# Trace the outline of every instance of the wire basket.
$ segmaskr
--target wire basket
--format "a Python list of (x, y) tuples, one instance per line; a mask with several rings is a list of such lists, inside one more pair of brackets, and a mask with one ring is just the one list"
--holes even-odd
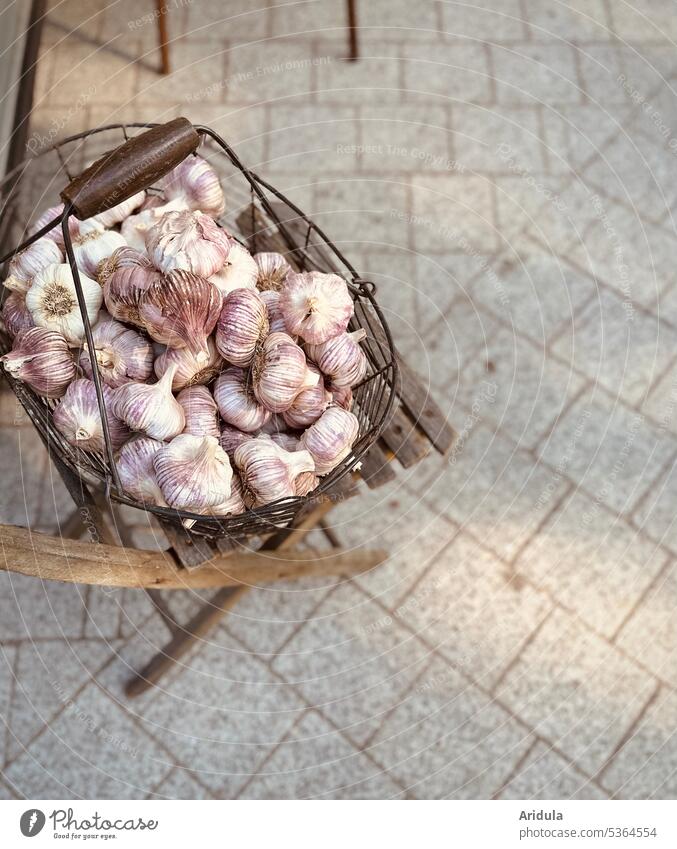
[[(321, 229), (279, 191), (244, 166), (232, 148), (212, 128), (192, 125), (183, 117), (164, 125), (141, 123), (106, 125), (66, 138), (20, 164), (0, 183), (0, 244), (16, 246), (0, 262), (4, 262), (53, 227), (61, 226), (90, 350), (94, 348), (67, 222), (71, 215), (82, 219), (119, 203), (142, 188), (159, 195), (158, 180), (200, 145), (200, 155), (209, 160), (220, 176), (229, 207), (217, 222), (254, 251), (266, 248), (273, 235), (291, 265), (302, 271), (315, 270), (338, 273), (346, 279), (355, 309), (349, 330), (364, 329), (367, 335), (361, 344), (368, 361), (367, 376), (353, 390), (355, 414), (359, 422), (359, 434), (350, 454), (307, 496), (287, 498), (229, 517), (210, 517), (138, 502), (124, 492), (117, 475), (114, 452), (110, 441), (97, 360), (90, 358), (104, 430), (105, 451), (99, 454), (72, 447), (54, 426), (52, 416), (56, 403), (36, 395), (29, 387), (6, 374), (9, 384), (39, 431), (51, 455), (55, 455), (87, 485), (102, 491), (113, 501), (147, 511), (166, 523), (189, 530), (191, 534), (214, 539), (226, 536), (241, 538), (264, 534), (289, 525), (309, 502), (330, 495), (339, 480), (352, 470), (381, 433), (388, 420), (395, 398), (397, 369), (391, 334), (374, 296), (375, 286), (362, 278)], [(27, 238), (29, 221), (42, 209), (55, 203), (54, 189), (64, 202), (64, 212), (39, 232)], [(2, 354), (11, 349), (11, 339), (4, 333), (0, 334)], [(94, 165), (82, 171), (85, 163), (99, 156)]]

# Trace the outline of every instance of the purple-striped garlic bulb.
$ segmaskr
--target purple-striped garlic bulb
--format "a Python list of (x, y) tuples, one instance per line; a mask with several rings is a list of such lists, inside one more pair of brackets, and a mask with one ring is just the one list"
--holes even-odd
[(207, 340), (217, 322), (221, 307), (221, 297), (217, 289), (205, 279), (195, 274), (183, 270), (171, 271), (162, 282), (153, 284), (142, 295), (139, 311), (140, 317), (152, 339), (174, 348), (187, 348), (200, 363), (208, 363), (211, 357)]
[(291, 406), (295, 398), (301, 390), (316, 385), (319, 379), (318, 374), (309, 369), (304, 352), (287, 333), (271, 333), (257, 351), (252, 366), (253, 391), (260, 404), (275, 413), (282, 413)]
[(231, 493), (232, 470), (229, 459), (219, 445), (218, 440), (212, 436), (196, 436), (189, 434), (181, 434), (160, 449), (156, 454), (153, 461), (155, 471), (160, 488), (168, 504), (175, 509), (201, 514), (227, 501)]
[(26, 305), (25, 297), (18, 292), (10, 292), (6, 298), (2, 310), (2, 317), (6, 330), (13, 339), (21, 330), (25, 330), (35, 326), (31, 315)]
[(253, 392), (248, 371), (234, 367), (230, 367), (224, 370), (215, 381), (213, 389), (213, 394), (221, 416), (225, 422), (232, 425), (241, 431), (251, 433), (259, 430), (271, 416), (271, 412), (259, 403)]
[(280, 292), (271, 290), (264, 290), (259, 293), (261, 298), (266, 305), (269, 323), (269, 332), (287, 332), (284, 320), (280, 307)]
[(258, 266), (247, 249), (235, 240), (231, 238), (229, 252), (223, 264), (210, 276), (210, 280), (219, 290), (224, 297), (229, 293), (241, 288), (255, 289), (258, 272)]
[(185, 159), (162, 179), (160, 186), (165, 197), (169, 200), (180, 200), (187, 209), (201, 211), (215, 218), (221, 215), (225, 209), (225, 199), (218, 175), (209, 162), (197, 155), (191, 155)]
[(174, 392), (190, 386), (207, 384), (221, 372), (225, 363), (216, 348), (213, 338), (209, 337), (207, 341), (207, 346), (209, 357), (207, 361), (199, 361), (193, 353), (186, 348), (177, 349), (168, 347), (156, 358), (154, 368), (157, 376), (161, 377), (171, 363), (177, 366), (172, 386)]
[(165, 213), (146, 234), (146, 250), (149, 257), (157, 268), (164, 273), (179, 270), (187, 271), (204, 278), (208, 278), (222, 268), (227, 259), (230, 248), (230, 238), (214, 221), (210, 216), (198, 211), (175, 211)]
[(309, 371), (317, 375), (318, 380), (315, 385), (301, 390), (295, 397), (290, 407), (281, 414), (287, 426), (296, 429), (302, 429), (308, 427), (318, 419), (327, 408), (332, 400), (332, 396), (326, 389), (319, 371), (315, 366), (308, 364)]
[(104, 302), (109, 313), (115, 318), (143, 328), (144, 324), (139, 315), (139, 306), (144, 292), (153, 284), (161, 284), (164, 278), (153, 266), (149, 259), (133, 247), (125, 246), (117, 249), (99, 268), (99, 279), (103, 286)]
[(31, 285), (36, 274), (51, 265), (63, 263), (63, 257), (61, 251), (55, 242), (43, 237), (14, 256), (9, 263), (9, 275), (3, 283), (7, 288), (25, 295)]
[(139, 212), (126, 218), (121, 224), (121, 233), (129, 246), (145, 254), (146, 250), (146, 237), (150, 229), (155, 226), (163, 215), (172, 211), (186, 211), (185, 202), (179, 199), (163, 203), (161, 199), (156, 196), (147, 196)]
[(298, 336), (306, 342), (314, 344), (323, 342), (345, 331), (353, 314), (354, 306), (345, 280), (337, 275), (313, 271), (297, 274), (290, 274), (281, 290), (280, 306), (288, 332)]
[[(29, 228), (29, 234), (32, 235), (54, 220), (57, 215), (61, 215), (64, 210), (64, 204), (60, 203), (45, 210)], [(54, 242), (59, 248), (63, 252), (65, 248), (61, 224), (59, 223), (46, 233), (44, 237)], [(80, 221), (71, 215), (68, 220), (69, 232), (74, 239), (79, 229)]]
[(353, 406), (353, 393), (351, 387), (341, 387), (334, 384), (330, 383), (328, 388), (332, 395), (332, 403), (339, 406), (348, 411), (351, 411)]
[(145, 190), (141, 190), (125, 200), (109, 209), (97, 214), (94, 219), (106, 228), (111, 228), (122, 222), (127, 218), (144, 203), (146, 196)]
[(279, 292), (283, 285), (288, 275), (292, 270), (291, 266), (282, 254), (274, 252), (259, 252), (253, 256), (258, 268), (258, 274), (256, 282), (257, 288), (261, 291), (272, 291)]
[(224, 423), (221, 427), (219, 439), (220, 444), (223, 449), (232, 461), (234, 454), (237, 447), (246, 441), (254, 438), (253, 434), (244, 432), (230, 424)]
[(315, 462), (315, 470), (320, 475), (326, 474), (336, 467), (350, 452), (359, 432), (359, 421), (353, 414), (340, 407), (333, 406), (324, 411), (321, 417), (302, 434), (300, 442), (302, 447), (310, 452)]
[(197, 436), (209, 435), (220, 439), (219, 414), (217, 405), (212, 395), (207, 387), (200, 385), (185, 387), (178, 394), (176, 399), (183, 409), (185, 418), (185, 424), (183, 432)]
[(122, 235), (116, 231), (104, 229), (102, 225), (94, 219), (90, 219), (85, 222), (81, 222), (77, 236), (73, 240), (73, 251), (78, 269), (92, 279), (99, 280), (99, 275), (105, 263), (118, 248), (127, 246), (126, 241)]
[[(153, 369), (153, 345), (142, 335), (112, 318), (99, 321), (92, 331), (95, 348), (95, 357), (102, 380), (113, 389), (131, 381), (144, 382), (149, 378)], [(79, 364), (86, 376), (92, 378), (92, 365), (86, 341), (79, 359)]]
[(264, 302), (255, 290), (241, 288), (230, 292), (224, 299), (215, 334), (216, 346), (225, 360), (235, 366), (246, 367), (251, 364), (257, 349), (269, 333), (268, 313)]
[(139, 502), (164, 507), (168, 506), (160, 489), (156, 476), (153, 464), (153, 460), (157, 452), (162, 448), (165, 443), (143, 436), (137, 436), (124, 443), (116, 459), (116, 467), (124, 490)]
[(317, 344), (306, 344), (305, 349), (308, 357), (316, 363), (322, 373), (328, 377), (333, 385), (337, 387), (351, 387), (358, 383), (365, 377), (367, 369), (367, 360), (359, 342), (366, 337), (366, 330), (362, 328), (351, 333), (345, 332), (324, 342)]
[(206, 511), (208, 515), (219, 517), (224, 517), (232, 515), (240, 515), (246, 511), (246, 506), (244, 501), (243, 488), (238, 475), (235, 471), (231, 481), (231, 493), (227, 500), (210, 508)]
[(17, 334), (11, 351), (0, 358), (4, 368), (12, 377), (25, 383), (41, 396), (51, 398), (57, 398), (63, 396), (68, 386), (76, 377), (77, 369), (67, 342), (58, 332), (42, 327), (32, 327), (21, 331)]
[(245, 503), (251, 506), (260, 506), (283, 498), (296, 496), (295, 481), (300, 474), (314, 471), (314, 460), (307, 450), (288, 452), (274, 443), (269, 437), (259, 436), (240, 445), (235, 451), (234, 462), (240, 473), (243, 487)]
[[(69, 444), (84, 450), (101, 453), (105, 448), (105, 441), (95, 385), (90, 379), (82, 378), (71, 382), (53, 414), (53, 423)], [(113, 405), (113, 391), (103, 383), (102, 390), (112, 448), (117, 451), (131, 435), (128, 429), (115, 413)]]
[(173, 363), (156, 384), (125, 383), (114, 391), (113, 408), (116, 416), (127, 424), (132, 431), (144, 433), (152, 438), (161, 441), (172, 439), (183, 431), (185, 424), (184, 410), (172, 393), (171, 385), (176, 367)]
[(296, 477), (294, 483), (295, 495), (300, 496), (305, 496), (312, 492), (319, 485), (319, 477), (313, 472), (303, 472)]

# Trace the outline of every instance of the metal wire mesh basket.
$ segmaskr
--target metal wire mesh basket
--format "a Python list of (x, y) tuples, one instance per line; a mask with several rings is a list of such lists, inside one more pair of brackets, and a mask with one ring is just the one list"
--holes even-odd
[[(254, 251), (267, 249), (273, 235), (290, 264), (300, 270), (334, 271), (346, 278), (355, 309), (349, 330), (363, 329), (368, 333), (361, 344), (368, 360), (367, 376), (353, 389), (355, 414), (359, 422), (359, 434), (350, 454), (307, 496), (282, 499), (229, 518), (211, 517), (136, 502), (121, 488), (107, 425), (97, 358), (91, 359), (104, 430), (106, 449), (101, 455), (72, 447), (53, 425), (52, 416), (56, 403), (36, 395), (28, 386), (4, 375), (50, 450), (87, 485), (103, 491), (108, 499), (153, 513), (162, 521), (211, 539), (227, 536), (239, 538), (263, 534), (288, 525), (309, 501), (328, 495), (339, 480), (353, 469), (386, 425), (394, 403), (397, 368), (391, 335), (374, 295), (374, 285), (363, 278), (317, 225), (279, 191), (244, 166), (233, 149), (216, 132), (205, 126), (193, 126), (184, 118), (163, 125), (141, 123), (105, 125), (64, 139), (17, 166), (0, 184), (0, 244), (15, 246), (0, 262), (4, 262), (46, 232), (47, 227), (27, 238), (29, 223), (42, 209), (56, 202), (55, 193), (64, 201), (64, 211), (50, 226), (61, 226), (79, 300), (82, 294), (67, 223), (69, 217), (85, 218), (92, 214), (91, 190), (96, 183), (97, 210), (112, 207), (143, 187), (151, 194), (160, 192), (155, 183), (186, 155), (185, 146), (167, 144), (167, 128), (175, 126), (180, 137), (194, 139), (193, 152), (200, 144), (200, 155), (208, 159), (219, 174), (229, 207), (217, 222)], [(94, 350), (87, 311), (79, 301), (90, 350)], [(3, 354), (11, 348), (11, 338), (1, 332), (0, 345)], [(85, 163), (99, 157), (95, 164), (81, 173)]]

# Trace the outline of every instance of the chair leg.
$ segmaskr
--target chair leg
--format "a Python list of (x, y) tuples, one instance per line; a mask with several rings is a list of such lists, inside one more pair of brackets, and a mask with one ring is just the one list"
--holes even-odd
[(168, 47), (169, 37), (166, 17), (168, 10), (164, 0), (156, 0), (156, 6), (158, 30), (158, 37), (160, 50), (161, 64), (161, 73), (167, 76), (170, 72), (169, 45)]
[(356, 61), (359, 57), (357, 26), (357, 21), (356, 0), (347, 0), (348, 27), (349, 31), (349, 61)]

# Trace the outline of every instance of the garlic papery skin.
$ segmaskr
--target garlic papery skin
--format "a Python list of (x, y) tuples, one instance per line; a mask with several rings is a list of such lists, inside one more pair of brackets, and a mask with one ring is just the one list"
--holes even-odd
[[(85, 330), (79, 306), (71, 269), (68, 264), (58, 264), (49, 266), (36, 274), (32, 284), (26, 295), (26, 304), (36, 325), (55, 330), (65, 337), (67, 341), (73, 345), (80, 345), (85, 337)], [(97, 282), (80, 273), (80, 280), (85, 302), (87, 315), (92, 326), (96, 323), (103, 296), (101, 288)]]
[(204, 386), (190, 386), (178, 393), (177, 400), (184, 410), (185, 424), (183, 432), (197, 436), (209, 435), (220, 439), (219, 415), (216, 403), (209, 390)]
[(314, 460), (306, 449), (288, 453), (265, 436), (261, 436), (243, 443), (235, 450), (234, 461), (240, 473), (243, 486), (245, 502), (253, 506), (263, 505), (283, 498), (296, 496), (294, 481), (301, 473), (314, 471)]
[(346, 410), (351, 411), (353, 406), (353, 396), (352, 389), (349, 387), (336, 386), (335, 384), (330, 383), (328, 388), (332, 395), (332, 403), (341, 407)]
[(2, 310), (2, 318), (8, 333), (13, 338), (22, 330), (35, 326), (34, 322), (25, 302), (25, 297), (18, 292), (10, 292), (6, 298)]
[(217, 172), (204, 158), (196, 155), (190, 155), (164, 177), (160, 184), (166, 198), (172, 200), (180, 200), (185, 204), (187, 209), (201, 211), (215, 218), (223, 214), (225, 207), (225, 198)]
[(367, 370), (367, 359), (359, 344), (362, 339), (366, 337), (366, 330), (362, 328), (351, 333), (343, 333), (325, 342), (317, 344), (306, 344), (305, 349), (310, 359), (314, 361), (322, 372), (329, 378), (334, 386), (341, 387), (351, 387), (358, 383), (365, 377)]
[(29, 246), (13, 257), (9, 264), (9, 275), (3, 283), (7, 288), (25, 295), (33, 281), (36, 274), (51, 265), (62, 263), (63, 259), (61, 251), (54, 241), (43, 238)]
[(314, 271), (304, 273), (290, 274), (281, 290), (280, 306), (288, 332), (297, 335), (305, 341), (314, 344), (323, 342), (345, 331), (353, 314), (354, 306), (346, 282), (337, 275)]
[(295, 478), (294, 483), (295, 495), (300, 496), (305, 496), (311, 493), (319, 484), (319, 478), (314, 472), (303, 472)]
[(42, 327), (33, 327), (18, 332), (11, 351), (0, 358), (4, 368), (12, 377), (27, 384), (39, 395), (50, 398), (57, 398), (63, 396), (68, 386), (76, 377), (77, 369), (66, 340), (58, 332)]
[(210, 515), (218, 517), (220, 516), (239, 515), (246, 511), (246, 506), (244, 500), (243, 488), (238, 475), (234, 472), (231, 483), (231, 492), (229, 498), (224, 502), (209, 508), (206, 512)]
[(146, 256), (130, 246), (125, 246), (117, 249), (99, 268), (99, 280), (103, 286), (103, 295), (107, 310), (116, 319), (144, 327), (143, 322), (139, 315), (139, 306), (143, 294), (151, 285), (163, 283), (164, 278), (153, 266)]
[(260, 404), (273, 412), (282, 413), (290, 407), (298, 393), (303, 389), (317, 385), (319, 378), (317, 372), (313, 372), (308, 368), (304, 352), (287, 334), (278, 332), (269, 334), (256, 353), (252, 367), (252, 379), (254, 393)]
[(271, 412), (258, 402), (252, 391), (248, 372), (238, 368), (232, 367), (223, 371), (216, 380), (213, 389), (213, 394), (221, 416), (225, 422), (232, 425), (242, 431), (251, 433), (259, 430), (271, 416)]
[(196, 436), (189, 434), (181, 434), (159, 450), (154, 458), (154, 469), (162, 492), (168, 504), (175, 509), (198, 513), (202, 513), (229, 500), (233, 474), (229, 459), (219, 445), (218, 440), (212, 436)]
[(250, 365), (258, 348), (269, 332), (268, 312), (265, 304), (256, 291), (248, 289), (236, 289), (225, 297), (216, 328), (215, 340), (217, 348), (225, 360), (235, 366), (246, 367)]
[(116, 466), (123, 488), (131, 497), (144, 504), (150, 504), (162, 507), (168, 506), (158, 484), (153, 465), (153, 459), (158, 451), (163, 447), (163, 443), (148, 437), (138, 436), (126, 442), (122, 447), (116, 460)]
[(207, 339), (217, 322), (221, 307), (221, 296), (217, 289), (205, 279), (187, 271), (179, 270), (170, 272), (162, 282), (151, 285), (143, 294), (139, 308), (139, 315), (152, 338), (173, 348), (187, 348), (200, 363), (208, 363), (210, 358)]
[[(261, 298), (266, 305), (268, 315), (269, 327), (269, 332), (287, 332), (284, 320), (280, 307), (280, 296), (279, 292), (271, 290), (264, 290), (259, 293)], [(294, 337), (292, 337), (295, 342), (296, 340)]]
[(209, 216), (197, 211), (166, 212), (146, 234), (146, 250), (149, 257), (157, 268), (165, 273), (176, 270), (184, 270), (205, 278), (209, 277), (224, 266), (230, 250), (230, 238)]
[(226, 423), (222, 425), (219, 439), (220, 445), (232, 461), (234, 454), (237, 447), (246, 441), (254, 438), (253, 434), (244, 432), (240, 430), (232, 425)]
[(154, 368), (156, 375), (161, 378), (171, 362), (177, 366), (172, 385), (173, 392), (190, 386), (207, 384), (223, 370), (224, 362), (217, 350), (213, 338), (209, 336), (207, 343), (209, 358), (206, 362), (198, 360), (187, 348), (177, 349), (166, 347), (164, 351), (156, 358)]
[(114, 390), (113, 409), (116, 416), (127, 424), (131, 430), (143, 433), (157, 440), (164, 441), (171, 439), (181, 433), (185, 426), (185, 415), (182, 407), (174, 397), (171, 388), (172, 380), (176, 366), (172, 364), (156, 384), (127, 383)]
[(247, 249), (235, 240), (230, 240), (230, 248), (226, 259), (219, 269), (210, 276), (210, 280), (219, 290), (224, 297), (231, 292), (241, 288), (255, 289), (258, 272), (258, 267)]
[(99, 266), (107, 260), (117, 248), (126, 246), (126, 242), (122, 235), (115, 231), (104, 229), (94, 218), (82, 223), (77, 235), (73, 240), (73, 251), (78, 268), (81, 272), (94, 279), (98, 279)]
[(272, 291), (279, 292), (283, 285), (288, 275), (292, 272), (292, 268), (283, 255), (275, 252), (259, 252), (253, 257), (258, 269), (258, 274), (256, 282), (257, 288), (261, 291)]
[(315, 462), (315, 469), (318, 475), (326, 474), (336, 467), (350, 452), (359, 432), (359, 421), (352, 413), (340, 407), (331, 406), (327, 409), (318, 420), (303, 433), (300, 440), (301, 446), (310, 452)]
[[(106, 449), (95, 384), (91, 380), (83, 378), (71, 382), (53, 414), (53, 423), (69, 444), (87, 451), (102, 453)], [(129, 437), (129, 430), (115, 414), (113, 407), (113, 390), (102, 384), (103, 395), (112, 447), (116, 451)]]
[[(104, 320), (100, 320), (92, 330), (96, 359), (102, 380), (113, 389), (131, 381), (145, 382), (153, 372), (153, 353), (152, 344), (137, 332), (112, 318)], [(79, 359), (79, 364), (86, 376), (92, 378), (92, 366), (86, 341)]]
[(94, 216), (95, 220), (106, 228), (110, 228), (122, 222), (127, 218), (144, 203), (146, 196), (145, 190), (142, 190), (119, 204), (105, 211)]

